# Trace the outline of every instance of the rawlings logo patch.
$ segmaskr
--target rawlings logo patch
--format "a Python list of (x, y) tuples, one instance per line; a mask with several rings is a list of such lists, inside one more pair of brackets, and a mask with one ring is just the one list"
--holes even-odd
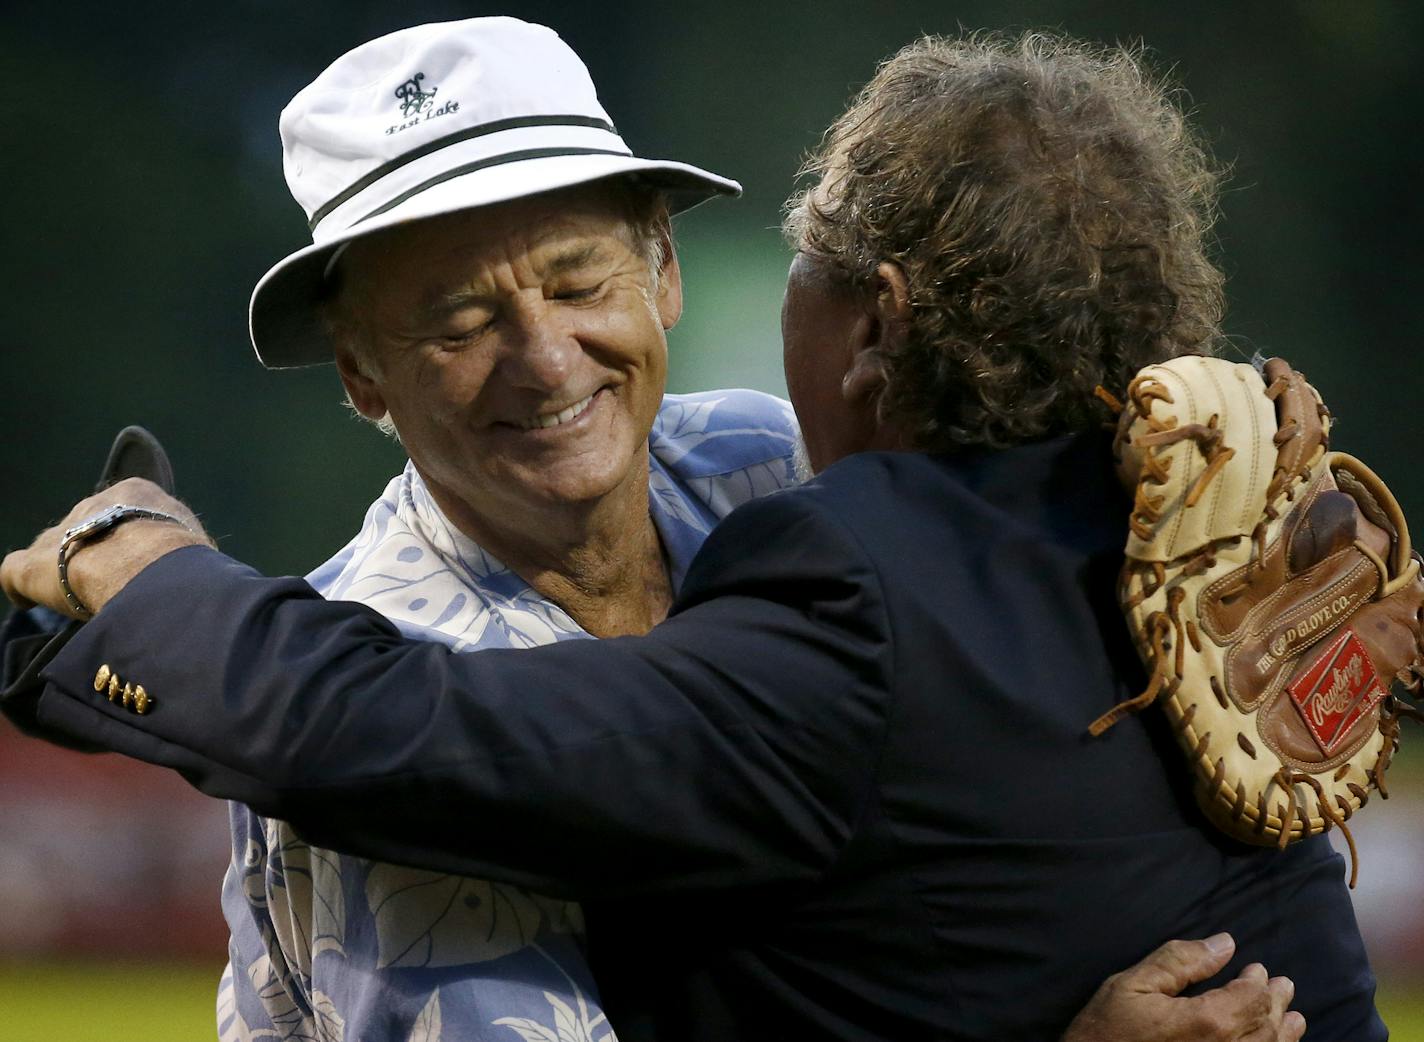
[(1361, 641), (1351, 628), (1347, 628), (1321, 652), (1308, 670), (1291, 683), (1288, 690), (1320, 749), (1327, 756), (1331, 755), (1361, 717), (1368, 713), (1385, 695), (1384, 689)]

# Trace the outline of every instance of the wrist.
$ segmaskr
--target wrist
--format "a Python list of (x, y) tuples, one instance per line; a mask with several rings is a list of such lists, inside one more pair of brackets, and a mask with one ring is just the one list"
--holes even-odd
[(71, 551), (68, 563), (69, 587), (91, 614), (96, 614), (134, 578), (150, 564), (173, 550), (193, 545), (212, 546), (205, 537), (171, 521), (137, 518), (120, 524), (95, 540), (78, 546)]

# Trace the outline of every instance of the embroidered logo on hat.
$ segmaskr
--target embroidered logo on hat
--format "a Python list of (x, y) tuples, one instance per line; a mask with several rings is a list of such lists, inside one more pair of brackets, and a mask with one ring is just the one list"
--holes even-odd
[(425, 76), (424, 72), (417, 72), (412, 78), (407, 80), (397, 87), (394, 92), (395, 97), (402, 101), (401, 110), (403, 115), (409, 115), (413, 112), (418, 112), (435, 97), (438, 89), (433, 87), (428, 91), (422, 91), (420, 85)]
[(439, 88), (433, 87), (427, 91), (421, 90), (421, 81), (425, 79), (424, 72), (419, 72), (395, 88), (394, 95), (401, 103), (401, 114), (406, 117), (413, 117), (400, 124), (388, 126), (384, 134), (391, 135), (405, 131), (420, 124), (442, 116), (453, 114), (459, 111), (459, 101), (448, 99), (436, 109), (431, 107)]

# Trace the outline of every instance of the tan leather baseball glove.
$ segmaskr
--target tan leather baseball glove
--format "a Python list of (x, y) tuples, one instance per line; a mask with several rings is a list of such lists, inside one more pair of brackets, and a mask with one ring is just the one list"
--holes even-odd
[(1098, 736), (1128, 713), (1160, 701), (1193, 767), (1199, 802), (1214, 825), (1241, 841), (1277, 846), (1339, 826), (1350, 844), (1354, 886), (1358, 859), (1346, 823), (1376, 789), (1386, 798), (1385, 773), (1398, 742), (1400, 716), (1421, 716), (1408, 701), (1420, 692), (1424, 582), (1399, 505), (1382, 481), (1357, 458), (1328, 450), (1329, 413), (1305, 378), (1278, 358), (1265, 362), (1264, 377), (1250, 364), (1190, 355), (1146, 368), (1130, 383), (1115, 442), (1120, 476), (1135, 495), (1119, 597), (1151, 679), (1141, 695), (1108, 711), (1089, 727)]

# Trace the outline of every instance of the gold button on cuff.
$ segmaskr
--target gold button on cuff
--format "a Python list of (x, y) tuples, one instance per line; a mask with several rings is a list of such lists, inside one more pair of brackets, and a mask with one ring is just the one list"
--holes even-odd
[(140, 715), (146, 714), (152, 704), (152, 700), (143, 687), (140, 685), (134, 689), (134, 709)]
[(126, 683), (123, 688), (122, 697), (122, 702), (125, 708), (129, 708), (132, 706), (134, 693), (131, 684)]
[(111, 675), (108, 684), (107, 696), (109, 701), (113, 702), (117, 697), (121, 689), (119, 680), (116, 675)]
[(99, 669), (95, 676), (94, 683), (94, 691), (102, 693), (106, 689), (111, 675), (110, 667), (104, 663)]

